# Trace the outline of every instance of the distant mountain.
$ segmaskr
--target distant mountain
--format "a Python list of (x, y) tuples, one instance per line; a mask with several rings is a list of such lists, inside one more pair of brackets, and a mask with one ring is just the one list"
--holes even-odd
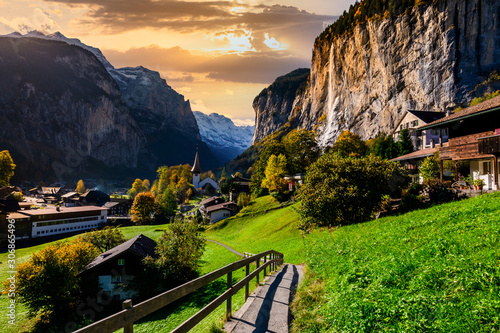
[[(192, 163), (198, 145), (205, 170), (221, 165), (202, 140), (189, 101), (173, 90), (159, 74), (143, 67), (115, 69), (106, 59), (99, 49), (84, 45), (80, 40), (67, 38), (59, 33), (47, 35), (35, 31), (24, 35), (15, 33), (0, 38), (3, 46), (0, 50), (0, 79), (2, 84), (0, 94), (0, 148), (12, 150), (13, 158), (19, 165), (15, 175), (25, 179), (69, 178), (87, 172), (91, 176), (100, 177), (121, 176), (115, 172), (103, 174), (102, 170), (121, 166), (120, 170), (130, 169), (129, 175), (151, 177), (159, 166)], [(100, 165), (92, 171), (90, 165)], [(41, 134), (38, 142), (35, 133)], [(44, 161), (43, 166), (39, 166), (39, 161)]]
[(201, 136), (203, 140), (210, 148), (212, 152), (218, 159), (223, 164), (239, 155), (248, 148), (251, 144), (255, 126), (236, 126), (232, 121), (232, 120), (222, 115), (215, 113), (209, 115), (196, 111), (193, 112), (193, 113), (197, 121)]

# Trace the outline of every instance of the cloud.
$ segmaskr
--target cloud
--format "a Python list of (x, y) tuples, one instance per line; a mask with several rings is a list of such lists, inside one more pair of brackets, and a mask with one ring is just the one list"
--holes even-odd
[(52, 3), (56, 2), (72, 6), (79, 5), (85, 5), (91, 8), (86, 17), (82, 18), (79, 22), (103, 28), (105, 32), (114, 33), (138, 29), (149, 28), (159, 29), (164, 28), (188, 32), (195, 32), (201, 30), (211, 31), (241, 28), (261, 30), (268, 30), (274, 27), (292, 26), (298, 22), (315, 22), (321, 24), (325, 21), (331, 21), (334, 17), (325, 15), (317, 15), (291, 6), (275, 5), (256, 5), (240, 2), (236, 4), (231, 1), (217, 1), (147, 0), (124, 0), (120, 1), (110, 0), (45, 0)]
[(255, 124), (255, 120), (253, 119), (231, 119), (236, 126), (254, 126)]
[(234, 95), (234, 91), (230, 90), (231, 89), (226, 89), (226, 94), (228, 95), (232, 95), (230, 96)]
[(148, 47), (132, 48), (124, 52), (113, 50), (102, 50), (106, 57), (115, 67), (136, 66), (140, 65), (157, 71), (161, 73), (169, 73), (166, 79), (181, 82), (183, 77), (192, 82), (204, 80), (250, 83), (258, 83), (269, 84), (277, 77), (297, 68), (310, 66), (310, 60), (296, 57), (285, 51), (280, 51), (233, 53), (228, 54), (208, 52), (203, 53), (186, 50), (179, 47), (167, 48), (162, 48), (156, 45), (152, 45)]

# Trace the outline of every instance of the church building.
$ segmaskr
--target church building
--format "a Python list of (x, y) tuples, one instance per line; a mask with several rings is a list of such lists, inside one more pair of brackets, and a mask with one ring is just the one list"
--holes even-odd
[(200, 176), (202, 172), (200, 165), (198, 152), (197, 150), (195, 157), (195, 159), (191, 172), (193, 176), (193, 180), (192, 182), (194, 187), (201, 192), (205, 187), (208, 183), (209, 184), (218, 191), (219, 190), (218, 183), (212, 179), (208, 177), (204, 179), (204, 180), (200, 182)]

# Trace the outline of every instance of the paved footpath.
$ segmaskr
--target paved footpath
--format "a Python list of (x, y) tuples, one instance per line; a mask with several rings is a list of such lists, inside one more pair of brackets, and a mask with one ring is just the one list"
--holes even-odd
[(303, 271), (302, 266), (286, 264), (276, 273), (267, 279), (264, 286), (257, 288), (244, 305), (226, 324), (224, 328), (226, 332), (241, 333), (287, 333), (291, 319), (289, 307), (294, 293), (303, 276)]

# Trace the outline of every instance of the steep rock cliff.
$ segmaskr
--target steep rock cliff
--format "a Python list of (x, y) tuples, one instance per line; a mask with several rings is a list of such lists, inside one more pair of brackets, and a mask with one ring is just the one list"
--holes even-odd
[(10, 150), (17, 165), (16, 175), (23, 178), (44, 179), (50, 175), (60, 178), (70, 176), (88, 168), (89, 163), (95, 162), (106, 167), (124, 166), (132, 168), (137, 167), (139, 152), (145, 143), (145, 138), (123, 102), (119, 88), (99, 60), (87, 50), (60, 42), (44, 40), (36, 38), (16, 38), (0, 37), (0, 146)]
[(300, 97), (304, 94), (310, 71), (304, 68), (300, 68), (278, 78), (268, 87), (263, 90), (253, 101), (253, 107), (256, 114), (256, 126), (251, 144), (258, 142), (268, 135), (275, 131), (289, 120), (294, 114), (295, 108), (301, 99)]
[[(310, 80), (295, 120), (298, 127), (317, 130), (317, 136), (321, 146), (333, 143), (342, 131), (349, 129), (365, 139), (376, 136), (379, 131), (389, 132), (407, 109), (445, 111), (468, 102), (471, 98), (484, 93), (486, 89), (499, 89), (498, 81), (478, 86), (494, 70), (500, 71), (500, 2), (493, 0), (438, 0), (417, 7), (413, 7), (405, 14), (396, 17), (372, 19), (356, 28), (351, 32), (332, 38), (316, 41), (313, 53)], [(257, 123), (257, 130), (262, 127)], [(256, 136), (262, 135), (256, 131)]]

